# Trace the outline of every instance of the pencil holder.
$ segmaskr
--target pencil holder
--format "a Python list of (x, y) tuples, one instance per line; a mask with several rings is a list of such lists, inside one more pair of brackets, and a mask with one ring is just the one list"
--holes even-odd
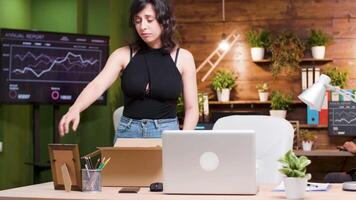
[(82, 191), (85, 192), (100, 192), (102, 189), (101, 170), (97, 169), (82, 169)]

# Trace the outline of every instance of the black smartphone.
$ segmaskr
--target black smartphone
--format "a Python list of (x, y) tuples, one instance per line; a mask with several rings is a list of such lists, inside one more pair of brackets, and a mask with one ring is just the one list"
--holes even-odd
[(137, 193), (140, 189), (140, 187), (122, 187), (119, 191), (119, 193)]

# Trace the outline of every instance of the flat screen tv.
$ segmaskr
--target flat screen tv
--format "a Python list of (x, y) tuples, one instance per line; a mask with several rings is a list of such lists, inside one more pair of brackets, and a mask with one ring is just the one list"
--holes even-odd
[[(36, 104), (72, 104), (83, 89), (102, 69), (108, 57), (109, 37), (105, 36), (86, 35), (76, 34), (34, 31), (24, 30), (4, 29), (0, 29), (1, 58), (0, 75), (0, 103), (12, 103), (19, 104), (23, 103)], [(102, 96), (97, 99), (96, 104), (106, 104), (106, 92)]]
[(355, 103), (351, 101), (329, 101), (328, 108), (328, 125), (329, 135), (332, 136), (351, 136), (356, 137), (356, 103)]

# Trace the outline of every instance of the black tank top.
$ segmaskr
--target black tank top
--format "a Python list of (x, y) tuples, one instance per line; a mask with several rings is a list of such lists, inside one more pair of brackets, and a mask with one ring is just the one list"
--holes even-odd
[(123, 116), (135, 119), (163, 119), (176, 117), (176, 106), (177, 100), (182, 91), (183, 86), (181, 75), (176, 65), (179, 49), (177, 49), (175, 61), (173, 61), (170, 54), (163, 51), (163, 49), (149, 49), (139, 50), (132, 58), (132, 51), (130, 47), (130, 61), (124, 70), (121, 76), (121, 88), (124, 94), (124, 107)]

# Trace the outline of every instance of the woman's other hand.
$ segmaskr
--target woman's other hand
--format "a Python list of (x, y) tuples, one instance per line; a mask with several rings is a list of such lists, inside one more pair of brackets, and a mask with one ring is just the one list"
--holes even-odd
[(75, 131), (76, 131), (80, 121), (80, 114), (79, 110), (73, 109), (71, 108), (61, 119), (59, 125), (59, 133), (61, 137), (62, 137), (69, 132), (69, 127), (71, 123), (72, 125), (72, 130)]

